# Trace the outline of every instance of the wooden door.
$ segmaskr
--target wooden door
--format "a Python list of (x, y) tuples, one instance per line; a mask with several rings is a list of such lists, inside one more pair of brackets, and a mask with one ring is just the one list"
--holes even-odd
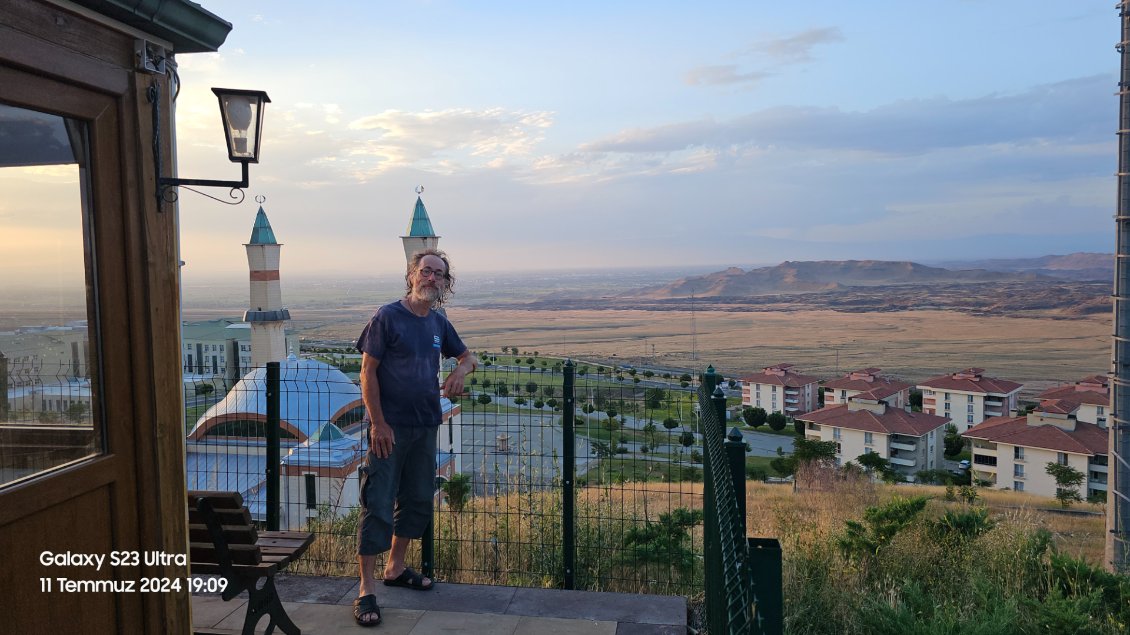
[(144, 570), (139, 566), (110, 564), (117, 552), (139, 552), (159, 507), (144, 508), (148, 490), (142, 456), (152, 450), (152, 440), (137, 432), (139, 369), (131, 344), (146, 326), (131, 318), (130, 275), (137, 255), (127, 231), (131, 202), (126, 187), (127, 146), (122, 129), (129, 99), (23, 70), (0, 59), (0, 144), (0, 203), (0, 273), (5, 290), (0, 296), (0, 365), (7, 391), (0, 403), (0, 593), (0, 631), (15, 633), (151, 633), (155, 618), (146, 615), (148, 598), (136, 587)]

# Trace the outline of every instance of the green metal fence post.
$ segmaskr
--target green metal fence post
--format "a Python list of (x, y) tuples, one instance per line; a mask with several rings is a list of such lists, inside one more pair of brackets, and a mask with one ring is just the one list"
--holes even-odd
[(563, 585), (565, 589), (575, 589), (576, 552), (575, 539), (575, 466), (576, 459), (575, 434), (575, 366), (572, 360), (566, 360), (564, 365), (562, 422), (563, 438), (562, 476), (563, 491), (562, 512)]
[(739, 429), (735, 426), (729, 432), (724, 443), (739, 510), (740, 514), (742, 535), (747, 531), (747, 520), (746, 516), (747, 504), (746, 498), (745, 441)]
[(751, 576), (755, 617), (754, 625), (760, 635), (783, 635), (782, 562), (782, 554), (779, 540), (772, 538), (747, 538), (749, 558), (749, 572)]
[(7, 357), (0, 351), (0, 420), (6, 420), (9, 412), (8, 389), (8, 366)]
[(275, 361), (266, 363), (266, 414), (267, 418), (266, 431), (266, 515), (267, 529), (276, 532), (279, 528), (280, 494), (280, 463), (281, 383), (280, 362)]
[(713, 366), (708, 366), (701, 379), (699, 398), (700, 426), (704, 450), (703, 470), (704, 496), (703, 504), (704, 508), (703, 520), (704, 536), (704, 590), (706, 606), (706, 619), (709, 632), (726, 632), (725, 627), (727, 622), (723, 565), (719, 535), (719, 522), (715, 487), (713, 475), (713, 462), (708, 449), (708, 439), (713, 432), (712, 418), (714, 413), (708, 410), (710, 402), (708, 398), (717, 384), (717, 377)]

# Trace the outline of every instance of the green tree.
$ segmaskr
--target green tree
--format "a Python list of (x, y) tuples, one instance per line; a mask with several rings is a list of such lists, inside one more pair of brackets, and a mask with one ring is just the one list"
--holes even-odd
[(451, 509), (458, 513), (462, 511), (470, 497), (471, 491), (471, 480), (466, 474), (460, 473), (456, 473), (451, 476), (451, 478), (444, 483), (442, 488)]
[(551, 385), (542, 387), (542, 392), (544, 396), (548, 398), (555, 396), (555, 387)]
[[(64, 416), (70, 421), (77, 423), (82, 421), (86, 416), (88, 409), (87, 404), (80, 402), (75, 402), (69, 405)], [(210, 386), (212, 384), (204, 384)]]
[(766, 423), (767, 417), (767, 413), (763, 408), (746, 406), (742, 411), (742, 417), (745, 423), (750, 426), (756, 428)]
[(668, 513), (660, 514), (658, 523), (647, 523), (631, 528), (624, 534), (623, 543), (616, 556), (618, 564), (637, 566), (648, 564), (676, 567), (688, 574), (694, 568), (696, 556), (692, 548), (691, 528), (703, 521), (703, 511), (677, 508)]
[(851, 520), (845, 522), (845, 533), (837, 539), (837, 543), (844, 555), (850, 558), (864, 559), (874, 556), (885, 546), (904, 528), (912, 522), (925, 507), (928, 499), (925, 495), (908, 498), (897, 496), (889, 502), (881, 506), (869, 507), (864, 512), (863, 523)]
[(532, 395), (536, 393), (538, 389), (538, 385), (535, 381), (530, 381), (525, 384), (525, 388), (526, 392)]
[(770, 428), (775, 431), (780, 431), (785, 428), (787, 421), (785, 415), (779, 412), (775, 412), (768, 415), (766, 421)]
[(680, 382), (684, 382), (688, 383), (692, 381), (692, 377), (689, 373), (685, 373), (679, 376), (679, 378)]
[(537, 409), (540, 409), (544, 407), (545, 403), (545, 402), (540, 399), (536, 399), (533, 403), (533, 407)]
[(909, 402), (914, 412), (921, 412), (923, 404), (923, 394), (921, 390), (911, 389), (909, 396)]
[(679, 426), (679, 423), (677, 419), (670, 417), (664, 419), (662, 423), (664, 427), (668, 430), (672, 430)]
[(694, 444), (695, 438), (693, 433), (689, 431), (683, 431), (680, 435), (679, 440), (682, 446), (689, 447)]
[(649, 444), (654, 444), (654, 438), (657, 428), (654, 422), (650, 420), (643, 426), (642, 431), (644, 432), (645, 438)]
[(215, 386), (210, 383), (201, 383), (196, 385), (194, 391), (196, 395), (207, 395), (213, 393), (215, 390)]
[(487, 393), (482, 393), (477, 397), (477, 401), (481, 404), (486, 405), (492, 402), (492, 398)]
[(1046, 472), (1056, 480), (1056, 498), (1065, 509), (1075, 502), (1083, 501), (1079, 488), (1084, 483), (1086, 475), (1073, 467), (1055, 462), (1048, 462), (1045, 468)]
[(644, 406), (653, 410), (663, 407), (663, 402), (667, 400), (667, 391), (660, 388), (650, 388), (643, 391), (643, 400)]
[(886, 479), (888, 474), (893, 473), (893, 469), (889, 460), (880, 456), (877, 452), (866, 452), (858, 457), (856, 461), (864, 470), (869, 475), (877, 474), (882, 478)]
[(965, 441), (958, 432), (956, 426), (949, 423), (946, 427), (946, 432), (943, 441), (945, 455), (951, 457), (960, 454), (964, 449), (965, 445)]
[(496, 390), (496, 394), (501, 397), (505, 397), (509, 395), (509, 387), (503, 383), (498, 383)]
[(794, 419), (793, 423), (794, 425), (794, 431), (797, 436), (804, 436), (805, 432), (805, 422), (799, 419)]

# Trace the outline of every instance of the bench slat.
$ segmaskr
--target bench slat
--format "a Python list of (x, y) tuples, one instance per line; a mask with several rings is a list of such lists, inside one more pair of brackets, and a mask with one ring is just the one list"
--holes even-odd
[[(228, 544), (228, 552), (234, 564), (254, 565), (262, 561), (262, 554), (258, 545), (246, 545)], [(190, 559), (194, 561), (218, 563), (218, 550), (212, 542), (193, 542), (189, 544)]]
[[(233, 526), (253, 526), (250, 512), (245, 508), (237, 509), (215, 509), (214, 513), (222, 525)], [(204, 516), (199, 512), (195, 506), (189, 506), (189, 524), (205, 524)]]
[(238, 509), (244, 506), (242, 497), (238, 492), (216, 491), (204, 491), (194, 490), (188, 492), (188, 499), (190, 507), (195, 507), (195, 499), (203, 497), (207, 497), (215, 509)]
[[(263, 562), (256, 565), (233, 565), (233, 571), (238, 576), (249, 578), (257, 578), (266, 577), (277, 572), (279, 565), (277, 562)], [(207, 562), (198, 562), (192, 561), (189, 566), (191, 574), (222, 574), (223, 572), (218, 564)]]
[[(258, 538), (256, 530), (252, 527), (240, 525), (222, 525), (222, 529), (225, 540), (230, 544), (255, 544)], [(211, 542), (211, 535), (206, 525), (201, 523), (189, 524), (189, 538), (191, 542)]]

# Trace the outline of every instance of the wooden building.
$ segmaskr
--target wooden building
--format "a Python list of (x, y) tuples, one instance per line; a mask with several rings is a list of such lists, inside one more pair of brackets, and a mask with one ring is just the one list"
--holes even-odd
[[(182, 0), (0, 0), (0, 198), (5, 206), (0, 218), (0, 271), (18, 279), (32, 304), (59, 296), (59, 310), (86, 327), (84, 376), (91, 378), (87, 405), (68, 406), (67, 417), (24, 418), (8, 404), (6, 377), (0, 376), (0, 547), (0, 631), (14, 633), (191, 633), (190, 597), (185, 582), (186, 518), (178, 281), (177, 205), (156, 197), (156, 172), (175, 174), (172, 96), (176, 55), (218, 50), (232, 26), (195, 3)], [(56, 210), (59, 197), (69, 191), (68, 207), (50, 227), (60, 233), (58, 254), (31, 269), (40, 234), (20, 233)], [(73, 313), (57, 282), (56, 265), (67, 270), (78, 296)], [(140, 592), (146, 579), (180, 583), (182, 591)], [(31, 186), (59, 177), (66, 183), (38, 190)], [(155, 140), (165, 161), (157, 168)], [(0, 291), (0, 297), (14, 298), (16, 291)], [(7, 366), (0, 350), (0, 371)]]

